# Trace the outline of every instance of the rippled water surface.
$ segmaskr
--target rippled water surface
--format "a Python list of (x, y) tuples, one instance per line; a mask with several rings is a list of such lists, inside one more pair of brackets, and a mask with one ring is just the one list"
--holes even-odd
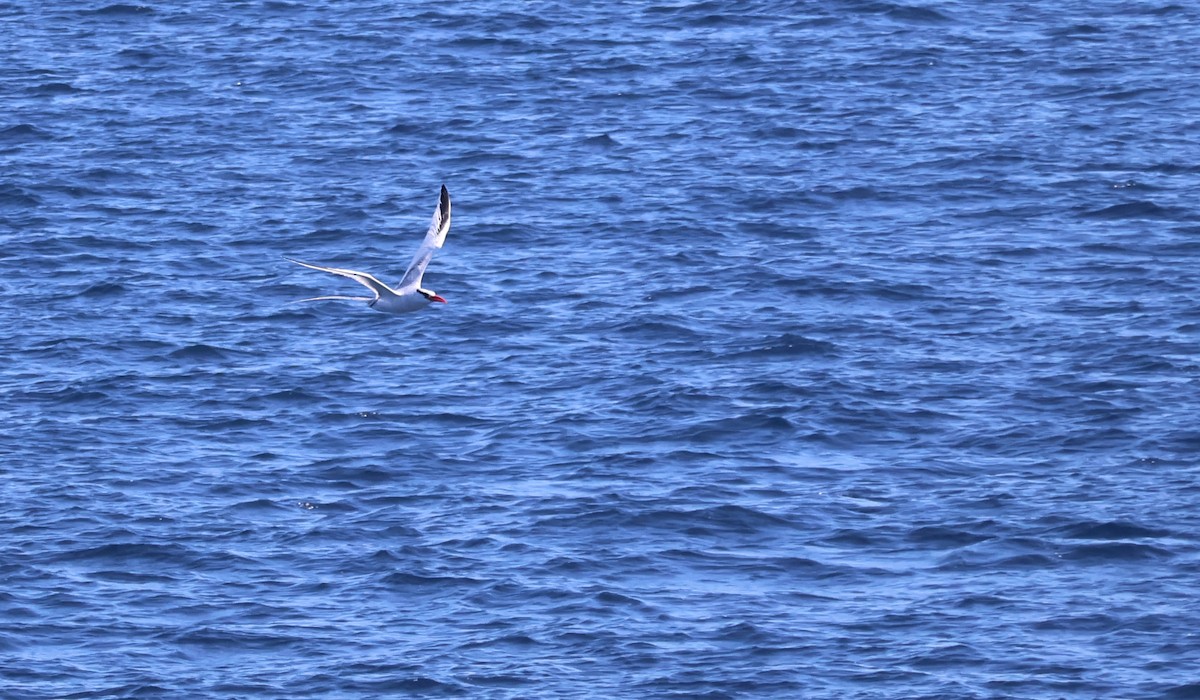
[[(1200, 427), (1200, 225), (1200, 9), (1166, 2), (621, 2), (188, 2), (0, 3), (0, 696), (16, 698), (732, 697), (831, 698), (1200, 698)], [(450, 303), (397, 317), (355, 303), (289, 304), (310, 295), (363, 293), (353, 282), (290, 265), (281, 256), (370, 271), (395, 283), (424, 232), (443, 182), (454, 197), (454, 226), (424, 280)]]

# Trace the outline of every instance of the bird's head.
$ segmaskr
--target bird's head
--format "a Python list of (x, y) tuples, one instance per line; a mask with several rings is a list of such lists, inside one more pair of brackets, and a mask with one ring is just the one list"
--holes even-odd
[(431, 290), (419, 289), (417, 291), (429, 302), (447, 303), (446, 300)]

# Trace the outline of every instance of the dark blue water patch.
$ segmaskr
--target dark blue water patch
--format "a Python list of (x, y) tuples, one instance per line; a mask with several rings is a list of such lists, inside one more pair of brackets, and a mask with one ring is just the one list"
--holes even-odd
[(1115, 543), (1078, 545), (1067, 549), (1062, 553), (1063, 559), (1095, 563), (1116, 563), (1128, 561), (1160, 560), (1174, 556), (1173, 552), (1169, 549), (1148, 544), (1125, 542), (1113, 542)]
[(605, 523), (605, 527), (634, 531), (645, 529), (675, 532), (688, 537), (714, 537), (722, 533), (746, 535), (769, 535), (778, 528), (790, 529), (795, 526), (785, 519), (739, 506), (718, 506), (690, 511), (681, 511), (666, 509), (638, 512), (622, 508), (606, 508), (574, 516), (562, 516), (546, 519), (541, 522), (541, 526), (560, 527), (566, 525), (574, 527), (590, 527), (597, 523)]
[(235, 626), (224, 626), (206, 625), (171, 636), (170, 642), (185, 648), (193, 648), (209, 650), (230, 649), (246, 652), (281, 652), (291, 648), (304, 647), (305, 640), (304, 636), (293, 634), (269, 633), (239, 629)]
[(496, 674), (492, 675), (482, 674), (471, 674), (463, 677), (463, 682), (473, 686), (487, 688), (518, 688), (537, 683), (534, 679), (508, 674)]
[(1180, 4), (1169, 3), (1156, 7), (1138, 8), (1142, 11), (1152, 16), (1165, 15), (1171, 14), (1184, 11), (1186, 7)]
[(1165, 94), (1164, 89), (1153, 87), (1144, 87), (1140, 88), (1112, 90), (1098, 95), (1101, 100), (1124, 101), (1133, 100), (1148, 95), (1152, 96)]
[(348, 692), (391, 693), (418, 693), (422, 695), (450, 697), (460, 697), (468, 694), (468, 688), (465, 684), (439, 680), (410, 671), (403, 674), (388, 674), (399, 676), (394, 679), (371, 681), (337, 681), (332, 687)]
[(387, 133), (397, 135), (419, 134), (429, 129), (429, 124), (422, 122), (407, 122), (401, 121), (393, 124), (386, 129)]
[(263, 9), (268, 12), (287, 13), (293, 13), (305, 9), (307, 5), (295, 2), (287, 2), (283, 0), (267, 0), (263, 5)]
[(1178, 219), (1187, 217), (1186, 209), (1172, 207), (1170, 208), (1158, 205), (1151, 201), (1146, 200), (1112, 205), (1098, 210), (1084, 212), (1083, 217), (1099, 219)]
[(231, 357), (230, 349), (199, 343), (178, 348), (168, 353), (168, 357), (179, 360), (206, 362), (219, 362), (227, 360)]
[(1062, 529), (1060, 536), (1074, 539), (1097, 540), (1123, 540), (1168, 538), (1172, 534), (1168, 531), (1145, 526), (1129, 521), (1110, 521), (1108, 522), (1084, 522), (1076, 523)]
[(794, 525), (788, 520), (752, 509), (738, 506), (727, 505), (680, 513), (669, 511), (661, 511), (639, 515), (630, 520), (632, 524), (671, 528), (680, 527), (690, 534), (710, 534), (714, 531), (723, 531), (732, 533), (751, 534), (768, 531), (778, 527), (788, 528)]
[(1061, 565), (1061, 558), (1047, 546), (1043, 545), (1034, 549), (1043, 551), (1023, 551), (1028, 547), (999, 544), (988, 547), (975, 546), (971, 548), (958, 549), (942, 558), (937, 568), (943, 571), (968, 571), (973, 570), (1014, 571), (1052, 569)]
[(1174, 685), (1165, 690), (1164, 697), (1174, 700), (1193, 700), (1200, 697), (1200, 683), (1187, 683), (1189, 684)]
[(147, 5), (141, 5), (123, 4), (117, 3), (89, 10), (80, 10), (81, 14), (93, 15), (103, 17), (124, 17), (147, 16), (154, 14), (155, 12), (153, 8)]
[(392, 589), (401, 588), (416, 593), (443, 594), (449, 589), (459, 587), (475, 588), (484, 585), (486, 581), (466, 577), (423, 575), (406, 572), (395, 572), (383, 577), (382, 583)]
[(0, 128), (0, 144), (8, 144), (13, 145), (51, 141), (55, 135), (49, 130), (27, 123), (22, 123)]
[(623, 322), (615, 329), (623, 335), (634, 339), (645, 338), (654, 338), (660, 341), (669, 341), (673, 343), (697, 342), (704, 337), (701, 332), (682, 324), (664, 320), (637, 320)]
[(1124, 625), (1125, 621), (1119, 617), (1112, 615), (1100, 613), (1087, 615), (1062, 615), (1040, 621), (1033, 625), (1034, 629), (1049, 631), (1086, 633), (1097, 634), (1111, 631)]
[(746, 359), (765, 358), (792, 358), (802, 356), (829, 356), (835, 354), (836, 346), (831, 343), (792, 334), (785, 334), (776, 338), (755, 342), (756, 347), (731, 354), (731, 358)]
[(87, 577), (99, 581), (132, 585), (175, 584), (179, 582), (178, 578), (157, 572), (133, 572), (125, 570), (102, 570), (89, 573)]
[(993, 535), (973, 532), (978, 526), (974, 526), (970, 528), (941, 526), (924, 526), (911, 531), (906, 535), (912, 542), (935, 547), (952, 548), (970, 545), (990, 539)]
[(938, 24), (952, 21), (951, 17), (929, 7), (888, 3), (873, 3), (869, 5), (869, 11), (883, 12), (886, 16), (892, 19), (921, 24)]
[(260, 498), (252, 500), (238, 503), (232, 505), (227, 508), (231, 515), (238, 514), (265, 515), (289, 509), (288, 505), (267, 499)]
[(586, 138), (581, 145), (591, 148), (606, 150), (618, 147), (622, 145), (620, 142), (609, 134), (606, 133)]
[(19, 210), (22, 209), (34, 208), (41, 204), (42, 200), (38, 195), (23, 187), (11, 184), (0, 185), (0, 206), (6, 209), (10, 208)]
[(33, 87), (29, 88), (29, 94), (36, 96), (44, 96), (51, 97), (75, 94), (80, 93), (84, 91), (71, 85), (70, 83), (60, 82), (46, 82)]
[(726, 418), (718, 418), (704, 421), (686, 429), (677, 435), (677, 439), (699, 445), (726, 442), (734, 435), (739, 435), (745, 438), (752, 436), (756, 439), (768, 439), (772, 436), (794, 435), (797, 427), (786, 415), (778, 415), (773, 412), (749, 412)]
[(126, 287), (118, 283), (110, 282), (103, 282), (98, 284), (94, 284), (79, 292), (79, 296), (86, 297), (109, 297), (123, 294), (128, 291)]
[(182, 565), (193, 558), (197, 552), (184, 546), (176, 544), (159, 544), (130, 542), (99, 545), (82, 549), (65, 552), (60, 561), (67, 562), (84, 563), (88, 562), (135, 566), (145, 565), (156, 566)]

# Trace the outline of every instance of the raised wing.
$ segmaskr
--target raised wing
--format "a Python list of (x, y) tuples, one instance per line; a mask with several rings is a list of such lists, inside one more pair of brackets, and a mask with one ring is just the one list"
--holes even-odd
[(401, 290), (410, 287), (415, 288), (419, 287), (425, 270), (435, 251), (441, 248), (444, 242), (451, 223), (451, 203), (447, 188), (443, 184), (440, 193), (439, 205), (433, 216), (431, 224), (421, 245), (411, 262), (398, 286)]
[[(375, 294), (374, 299), (378, 299), (385, 292), (395, 294), (393, 290), (370, 274), (353, 270), (320, 266), (285, 257), (285, 259), (308, 268), (350, 278), (371, 290)], [(365, 299), (372, 302), (372, 299)]]

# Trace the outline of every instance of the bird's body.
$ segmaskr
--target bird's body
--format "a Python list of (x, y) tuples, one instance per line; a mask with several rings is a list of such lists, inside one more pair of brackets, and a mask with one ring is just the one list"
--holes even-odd
[(442, 247), (451, 223), (451, 205), (447, 188), (443, 184), (440, 194), (439, 204), (422, 244), (413, 258), (402, 279), (395, 289), (381, 282), (371, 274), (348, 269), (318, 266), (290, 258), (285, 259), (311, 269), (322, 271), (352, 279), (374, 292), (374, 297), (338, 296), (324, 296), (306, 299), (300, 301), (344, 300), (366, 301), (371, 308), (386, 313), (398, 314), (419, 310), (434, 302), (445, 303), (444, 299), (431, 290), (423, 289), (421, 283), (425, 269), (436, 250)]

